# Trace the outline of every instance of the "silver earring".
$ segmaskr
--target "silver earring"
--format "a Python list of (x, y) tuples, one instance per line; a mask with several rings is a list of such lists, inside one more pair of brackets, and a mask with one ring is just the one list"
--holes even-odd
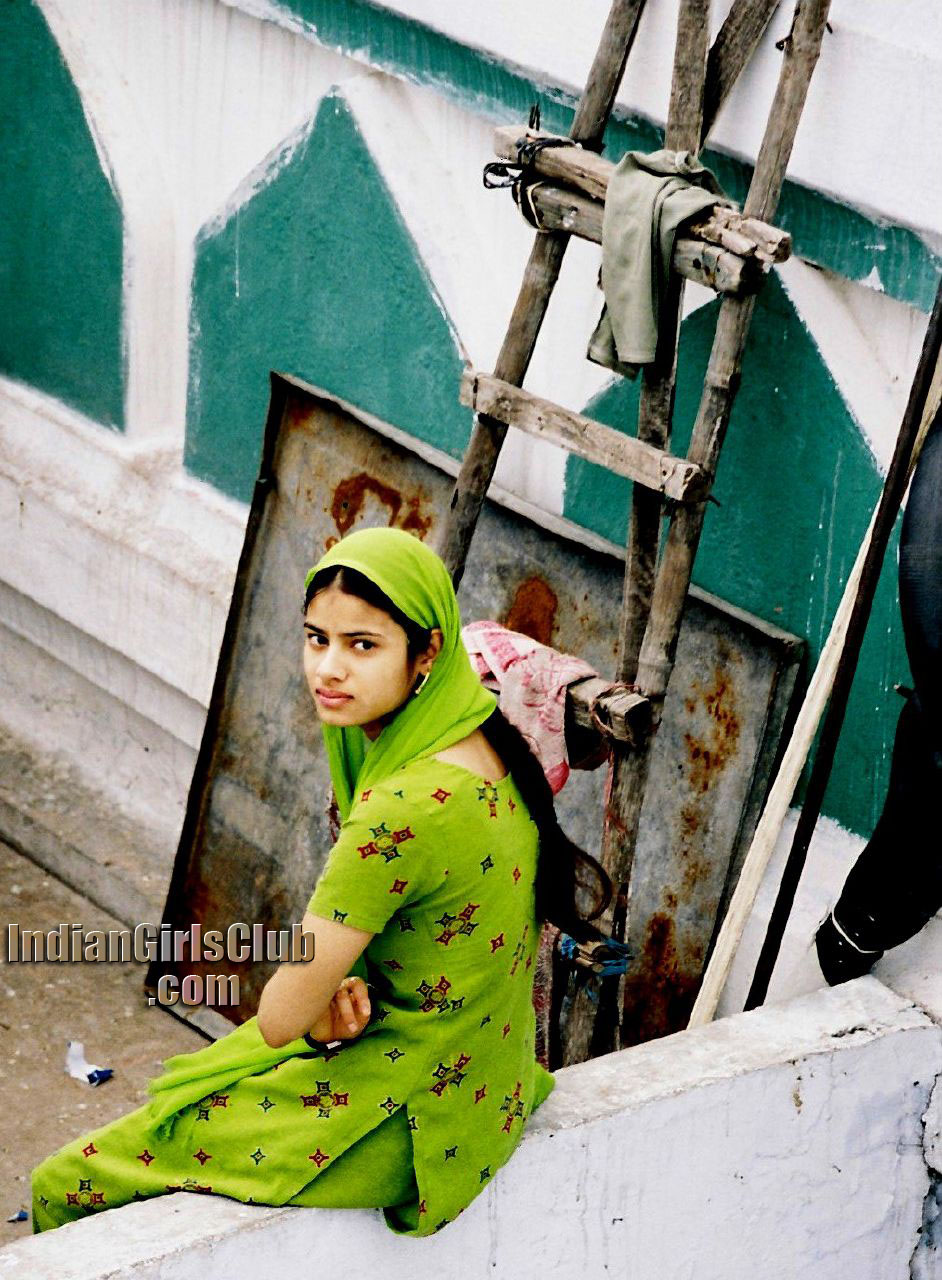
[(416, 696), (423, 690), (430, 677), (430, 671), (425, 671), (413, 691)]

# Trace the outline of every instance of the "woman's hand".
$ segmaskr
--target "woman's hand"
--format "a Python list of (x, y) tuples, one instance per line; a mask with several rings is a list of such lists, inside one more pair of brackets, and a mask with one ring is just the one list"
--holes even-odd
[(337, 989), (327, 1009), (310, 1030), (309, 1034), (315, 1040), (326, 1043), (335, 1040), (350, 1040), (359, 1036), (369, 1021), (371, 1009), (367, 985), (361, 977), (345, 977)]

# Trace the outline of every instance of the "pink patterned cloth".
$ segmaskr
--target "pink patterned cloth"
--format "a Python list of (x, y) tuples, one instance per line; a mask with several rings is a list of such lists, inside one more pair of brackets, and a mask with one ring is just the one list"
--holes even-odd
[(526, 739), (540, 762), (554, 795), (562, 789), (570, 774), (565, 735), (566, 688), (570, 683), (599, 674), (588, 663), (572, 655), (563, 654), (520, 633), (512, 631), (493, 621), (484, 620), (466, 624), (462, 630), (462, 639), (483, 684), (498, 694), (501, 711)]

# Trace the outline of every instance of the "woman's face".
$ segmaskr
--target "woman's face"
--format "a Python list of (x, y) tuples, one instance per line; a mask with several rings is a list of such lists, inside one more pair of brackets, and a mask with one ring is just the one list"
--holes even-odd
[(420, 674), (430, 668), (440, 647), (441, 633), (435, 630), (429, 652), (408, 661), (406, 632), (384, 611), (332, 585), (314, 595), (305, 612), (303, 666), (307, 683), (322, 722), (340, 727), (359, 725), (370, 739), (376, 739), (383, 726), (382, 718), (404, 704)]

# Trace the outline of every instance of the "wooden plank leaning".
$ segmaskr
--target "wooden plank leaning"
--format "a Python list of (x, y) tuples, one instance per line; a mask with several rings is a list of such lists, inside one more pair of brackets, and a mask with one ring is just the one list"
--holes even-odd
[[(801, 114), (826, 27), (829, 0), (802, 0), (796, 11), (792, 32), (787, 41), (778, 86), (744, 209), (744, 214), (767, 222), (774, 216)], [(705, 513), (705, 503), (676, 509), (672, 515), (639, 659), (637, 681), (640, 691), (651, 699), (655, 727), (659, 719), (672, 668), (682, 614)], [(714, 475), (739, 382), (746, 340), (754, 308), (754, 297), (726, 298), (721, 304), (715, 336), (688, 456)], [(647, 992), (643, 965), (635, 966), (625, 983), (625, 1026), (616, 1044), (666, 1033), (683, 1025), (697, 989), (686, 972), (673, 984), (662, 976), (659, 989), (662, 1024), (659, 1028), (643, 1010)], [(624, 767), (617, 781), (621, 794), (612, 798), (629, 835), (636, 832), (651, 753), (643, 749), (624, 757)], [(624, 840), (624, 874), (629, 898), (643, 901), (655, 891), (668, 892), (683, 868), (643, 867), (632, 864), (633, 841)], [(633, 915), (625, 938), (640, 957), (651, 941), (650, 922)]]
[(750, 1010), (764, 1003), (817, 822), (820, 815), (872, 605), (890, 537), (926, 435), (939, 411), (938, 387), (942, 379), (942, 286), (940, 282), (896, 445), (887, 473), (860, 577), (860, 582), (847, 622), (842, 652), (836, 666), (831, 692), (801, 810), (745, 1006)]
[[(570, 236), (565, 232), (544, 232), (537, 235), (524, 274), (523, 280), (494, 371), (496, 377), (519, 386), (523, 382)], [(506, 433), (506, 425), (477, 416), (437, 547), (457, 586), (460, 581), (473, 532), (491, 480)], [(599, 148), (634, 39), (645, 0), (614, 0), (569, 134), (590, 151)]]
[[(892, 460), (882, 492), (845, 587), (742, 868), (690, 1018), (689, 1027), (706, 1025), (714, 1016), (748, 920), (826, 706), (829, 720), (836, 705), (837, 721), (841, 721), (877, 579), (898, 508), (913, 473), (926, 434), (942, 408), (942, 286), (940, 282)], [(827, 781), (822, 776), (812, 791), (811, 778), (801, 816), (792, 844), (762, 950), (771, 952), (760, 962), (745, 1006), (749, 1009), (764, 1000)], [(814, 767), (816, 771), (822, 750), (835, 743), (838, 723), (829, 735), (822, 731)]]

